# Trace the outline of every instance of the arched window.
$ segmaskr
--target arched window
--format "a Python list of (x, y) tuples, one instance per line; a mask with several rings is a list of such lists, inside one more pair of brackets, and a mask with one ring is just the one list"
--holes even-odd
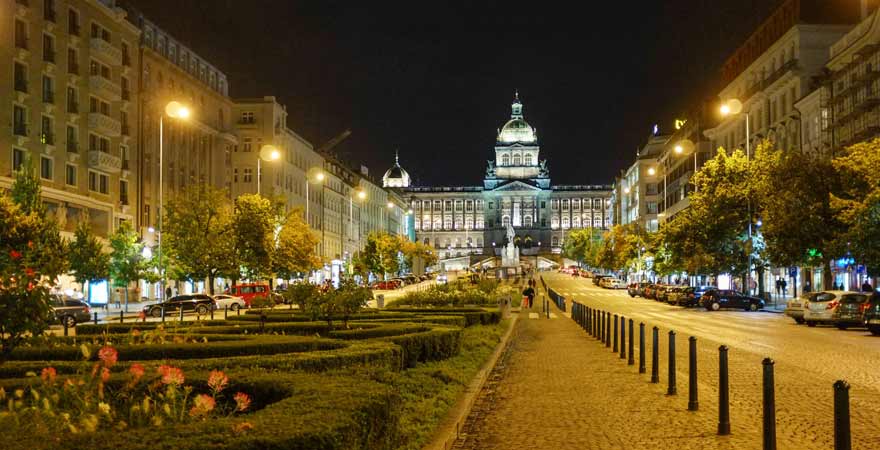
[(572, 228), (580, 228), (580, 217), (579, 217), (576, 215), (572, 217)]
[(505, 215), (505, 216), (502, 217), (502, 226), (505, 228), (507, 228), (510, 223), (510, 217)]
[(559, 239), (557, 236), (553, 236), (551, 240), (552, 247), (558, 247), (559, 245)]
[(529, 166), (533, 165), (532, 159), (532, 155), (528, 153), (524, 155), (524, 165)]
[(528, 215), (523, 218), (523, 222), (525, 227), (532, 227), (532, 217)]
[(521, 157), (519, 154), (515, 154), (513, 157), (513, 165), (516, 166), (520, 166), (521, 164)]
[(558, 217), (553, 217), (551, 220), (551, 228), (553, 229), (557, 229), (559, 226), (559, 221)]
[(429, 245), (430, 243), (430, 239), (426, 237), (423, 241), (424, 245)]
[(563, 217), (562, 220), (562, 227), (563, 229), (567, 229), (571, 226), (570, 225), (569, 217)]
[(509, 155), (505, 154), (501, 156), (501, 165), (504, 166), (508, 166), (510, 162)]

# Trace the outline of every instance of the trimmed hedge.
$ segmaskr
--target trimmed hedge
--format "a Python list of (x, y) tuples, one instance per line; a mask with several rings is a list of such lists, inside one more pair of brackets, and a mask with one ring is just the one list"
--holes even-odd
[(455, 355), (459, 352), (461, 344), (461, 328), (436, 328), (426, 332), (383, 338), (400, 346), (403, 350), (402, 361), (405, 367), (409, 368), (414, 367), (419, 362), (442, 360)]
[(349, 340), (356, 339), (368, 339), (424, 332), (431, 328), (425, 325), (409, 324), (388, 324), (382, 325), (357, 323), (349, 325), (354, 328), (346, 330), (337, 330), (329, 332), (329, 337), (335, 339)]
[(402, 311), (422, 315), (460, 315), (464, 317), (466, 321), (466, 326), (471, 326), (477, 324), (492, 324), (499, 323), (501, 319), (501, 312), (496, 308), (489, 309), (475, 308), (394, 308), (389, 311), (402, 312)]
[[(113, 345), (119, 351), (119, 360), (124, 361), (168, 359), (184, 359), (239, 356), (254, 354), (272, 355), (282, 353), (292, 353), (335, 349), (346, 345), (341, 342), (317, 338), (294, 336), (260, 336), (258, 337), (242, 337), (238, 339), (213, 342), (209, 342), (152, 344), (129, 344)], [(48, 361), (80, 361), (83, 357), (79, 346), (65, 346), (53, 347), (22, 347), (14, 349), (10, 356), (10, 360), (27, 361), (43, 360)], [(93, 352), (96, 353), (96, 346), (92, 346)], [(93, 354), (91, 358), (96, 359), (97, 355)]]
[[(184, 424), (167, 424), (160, 428), (153, 427), (129, 429), (122, 433), (107, 427), (93, 433), (76, 434), (66, 433), (49, 438), (41, 433), (33, 433), (23, 429), (16, 432), (9, 423), (0, 434), (0, 448), (117, 450), (121, 448), (137, 450), (256, 449), (350, 449), (354, 448), (387, 449), (398, 448), (400, 441), (398, 421), (399, 399), (393, 388), (361, 377), (305, 374), (261, 373), (237, 371), (228, 373), (231, 382), (230, 391), (242, 390), (253, 395), (255, 411), (248, 414)], [(231, 427), (244, 422), (252, 424), (252, 430), (237, 435)], [(205, 383), (207, 373), (187, 373), (187, 377), (199, 384)]]

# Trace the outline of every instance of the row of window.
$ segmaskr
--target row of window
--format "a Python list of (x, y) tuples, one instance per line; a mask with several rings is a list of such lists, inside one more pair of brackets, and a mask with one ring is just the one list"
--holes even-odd
[[(555, 216), (551, 220), (551, 229), (557, 229), (561, 227), (562, 229), (577, 228), (590, 228), (590, 219), (584, 219), (582, 223), (580, 216), (575, 216), (573, 217), (562, 217), (561, 220)], [(609, 227), (611, 224), (611, 219), (607, 217), (603, 219), (597, 217), (592, 219), (592, 228), (600, 228)]]
[[(93, 170), (88, 170), (88, 189), (93, 192), (108, 195), (110, 179), (109, 175)], [(50, 182), (55, 182), (55, 159), (44, 155), (40, 155), (39, 172), (41, 179)], [(74, 187), (78, 187), (78, 165), (65, 162), (65, 169), (64, 180), (66, 186)], [(25, 150), (13, 148), (13, 170), (19, 170), (24, 162), (25, 154)], [(128, 204), (128, 180), (119, 180), (119, 194), (120, 202), (124, 205)]]
[[(28, 112), (26, 107), (17, 104), (13, 106), (13, 131), (14, 135), (23, 136), (29, 136), (28, 124)], [(55, 127), (54, 120), (50, 115), (41, 115), (39, 139), (40, 143), (53, 146), (57, 143), (54, 131)], [(94, 133), (89, 133), (88, 146), (88, 151), (98, 151), (109, 154), (112, 153), (110, 139)], [(79, 127), (69, 124), (66, 127), (66, 151), (73, 153), (79, 153)], [(120, 145), (120, 157), (126, 166), (129, 159), (128, 148), (126, 145)]]
[(511, 156), (507, 154), (502, 154), (500, 161), (499, 166), (533, 166), (534, 164), (533, 155), (529, 153), (525, 154), (526, 155), (514, 154), (511, 159)]
[(146, 47), (151, 48), (191, 75), (222, 95), (228, 95), (226, 82), (224, 77), (207, 64), (199, 59), (194, 53), (192, 53), (185, 47), (160, 34), (158, 29), (153, 29), (150, 24), (146, 24), (143, 33), (143, 42)]
[[(16, 48), (29, 50), (29, 36), (28, 23), (16, 18), (14, 26), (14, 41)], [(51, 34), (44, 32), (42, 37), (43, 61), (55, 63), (55, 37)], [(92, 22), (90, 29), (90, 38), (104, 40), (107, 44), (112, 43), (112, 35), (109, 29), (96, 22)], [(75, 36), (80, 36), (80, 17), (78, 12), (73, 9), (68, 9), (68, 34)], [(120, 48), (122, 58), (121, 62), (123, 66), (131, 66), (131, 61), (130, 46), (123, 41)], [(44, 19), (50, 22), (55, 22), (55, 11), (54, 6), (44, 8)], [(52, 0), (44, 0), (48, 2)]]

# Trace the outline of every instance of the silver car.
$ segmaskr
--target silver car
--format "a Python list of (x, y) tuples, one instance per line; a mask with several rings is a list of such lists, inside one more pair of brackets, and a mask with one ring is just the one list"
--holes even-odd
[(804, 324), (804, 316), (805, 306), (808, 301), (816, 297), (820, 293), (802, 293), (799, 297), (790, 299), (786, 304), (785, 314), (795, 320), (796, 323), (800, 324)]
[(240, 309), (246, 308), (246, 304), (241, 297), (225, 294), (218, 294), (211, 297), (215, 302), (215, 310), (222, 310), (227, 309), (234, 312)]
[(848, 294), (858, 294), (857, 292), (839, 291), (823, 291), (817, 292), (814, 297), (807, 299), (804, 303), (804, 312), (803, 317), (804, 321), (808, 326), (813, 327), (819, 324), (830, 324), (834, 322), (834, 315), (835, 311), (839, 305), (841, 297)]

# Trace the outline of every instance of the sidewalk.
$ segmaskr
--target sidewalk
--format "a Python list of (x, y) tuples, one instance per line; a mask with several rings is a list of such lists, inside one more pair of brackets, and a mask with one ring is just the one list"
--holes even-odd
[(650, 384), (650, 374), (639, 375), (636, 366), (629, 366), (608, 348), (589, 336), (554, 306), (550, 307), (557, 318), (530, 320), (529, 312), (541, 314), (541, 303), (536, 308), (523, 310), (511, 347), (510, 361), (491, 376), (501, 378), (492, 391), (483, 392), (464, 428), (465, 438), (456, 443), (455, 449), (501, 449), (526, 448), (531, 450), (554, 449), (715, 449), (760, 448), (760, 418), (754, 418), (750, 423), (736, 422), (732, 436), (717, 437), (717, 393), (701, 385), (700, 412), (687, 412), (687, 376), (679, 371), (678, 396), (666, 396), (666, 364), (661, 364), (661, 384)]

